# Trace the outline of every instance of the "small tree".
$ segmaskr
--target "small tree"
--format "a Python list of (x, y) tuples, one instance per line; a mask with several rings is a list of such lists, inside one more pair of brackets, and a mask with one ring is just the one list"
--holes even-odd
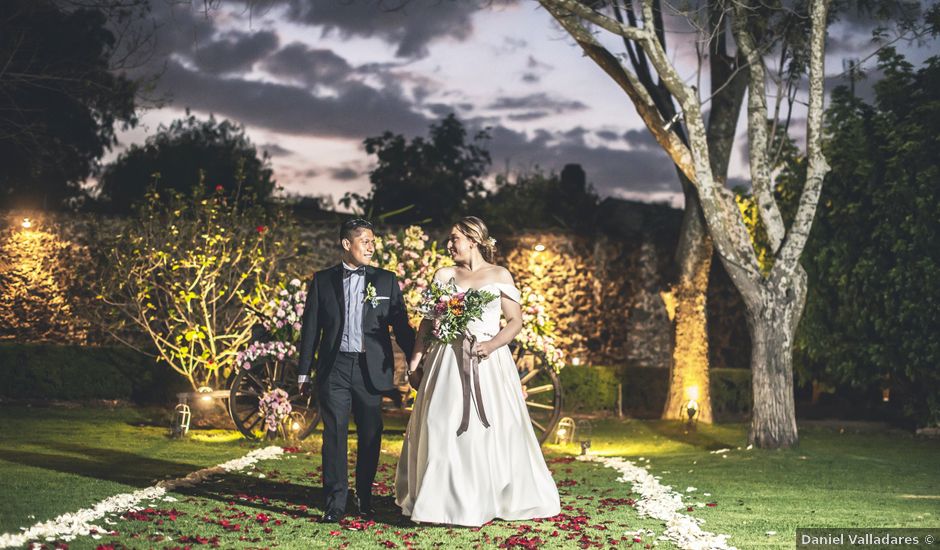
[[(49, 0), (6, 0), (0, 3), (0, 168), (0, 204), (52, 208), (60, 206), (63, 201), (81, 195), (80, 183), (93, 173), (101, 156), (115, 144), (115, 125), (133, 126), (136, 122), (135, 103), (137, 84), (113, 69), (114, 57), (119, 57), (119, 39), (112, 30), (121, 25), (115, 10), (90, 2), (75, 2), (71, 7)], [(139, 6), (127, 6), (120, 18), (130, 17)]]
[(267, 212), (259, 206), (241, 209), (220, 191), (208, 195), (197, 186), (189, 196), (170, 191), (165, 199), (155, 192), (148, 193), (147, 200), (139, 209), (138, 219), (111, 242), (107, 260), (111, 268), (102, 288), (102, 298), (115, 309), (111, 333), (129, 344), (125, 328), (129, 325), (145, 335), (157, 357), (187, 379), (194, 388), (204, 386), (217, 387), (235, 363), (236, 355), (251, 340), (251, 328), (258, 320), (255, 314), (268, 300), (281, 263), (293, 251), (292, 232), (289, 222), (280, 211)]
[(267, 153), (260, 154), (245, 134), (244, 127), (228, 120), (216, 121), (214, 117), (203, 121), (190, 114), (185, 118), (174, 121), (168, 126), (160, 126), (157, 133), (147, 139), (145, 145), (133, 145), (103, 170), (98, 186), (102, 198), (108, 201), (111, 209), (117, 212), (130, 212), (134, 204), (143, 200), (149, 188), (153, 187), (159, 193), (169, 189), (189, 195), (194, 188), (204, 186), (204, 182), (224, 193), (231, 199), (245, 204), (268, 198), (274, 189), (275, 184)]
[(348, 193), (340, 202), (349, 207), (353, 202), (363, 211), (377, 217), (394, 214), (396, 223), (432, 222), (444, 224), (454, 220), (465, 208), (467, 199), (483, 190), (482, 178), (490, 162), (490, 155), (482, 144), (490, 137), (485, 131), (477, 134), (471, 142), (467, 142), (467, 133), (461, 121), (452, 114), (430, 127), (429, 139), (418, 137), (407, 142), (404, 136), (386, 132), (382, 136), (367, 138), (364, 142), (367, 153), (376, 155), (378, 164), (370, 174), (372, 189), (368, 196)]

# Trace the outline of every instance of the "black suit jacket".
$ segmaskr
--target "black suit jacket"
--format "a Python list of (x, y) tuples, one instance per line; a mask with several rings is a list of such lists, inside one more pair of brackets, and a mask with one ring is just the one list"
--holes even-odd
[[(393, 329), (397, 343), (408, 358), (412, 356), (415, 340), (415, 332), (409, 323), (401, 290), (394, 274), (387, 270), (365, 266), (365, 287), (371, 284), (375, 287), (377, 296), (389, 298), (377, 302), (374, 308), (370, 302), (363, 305), (362, 322), (363, 351), (365, 355), (367, 382), (376, 390), (382, 392), (393, 389), (394, 359), (391, 346), (389, 327)], [(299, 375), (307, 375), (314, 370), (317, 383), (322, 384), (333, 365), (340, 347), (345, 321), (345, 305), (343, 287), (343, 265), (339, 264), (315, 274), (308, 287), (304, 313), (299, 362)]]

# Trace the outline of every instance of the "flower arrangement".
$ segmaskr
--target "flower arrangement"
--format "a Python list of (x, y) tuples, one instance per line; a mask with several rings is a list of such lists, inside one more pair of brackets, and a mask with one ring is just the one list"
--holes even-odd
[(515, 339), (524, 349), (530, 352), (543, 355), (547, 363), (558, 372), (564, 367), (565, 354), (557, 345), (557, 336), (554, 322), (548, 314), (545, 305), (545, 297), (528, 287), (524, 287), (522, 291), (522, 304), (523, 328)]
[(287, 392), (281, 388), (277, 388), (266, 392), (259, 397), (260, 410), (265, 420), (265, 424), (268, 432), (277, 432), (279, 427), (282, 427), (286, 419), (288, 419), (292, 410), (292, 406), (289, 400), (289, 396)]
[(431, 285), (423, 293), (423, 299), (418, 310), (425, 318), (433, 320), (434, 326), (430, 335), (433, 340), (446, 344), (454, 341), (459, 335), (463, 334), (470, 322), (481, 318), (486, 304), (498, 298), (498, 295), (489, 292), (470, 289), (461, 293), (453, 283), (442, 283), (434, 280)]
[(282, 288), (276, 292), (276, 297), (265, 303), (263, 325), (272, 335), (276, 340), (296, 341), (299, 336), (302, 326), (302, 320), (306, 297), (306, 291), (299, 279), (294, 278), (286, 284), (278, 285)]
[(418, 226), (411, 226), (399, 233), (395, 233), (376, 239), (376, 249), (375, 258), (377, 266), (396, 273), (405, 303), (413, 324), (417, 325), (421, 318), (417, 313), (423, 300), (423, 293), (430, 286), (434, 273), (441, 268), (455, 264), (447, 253), (435, 241), (431, 241), (426, 233)]
[(273, 358), (277, 360), (282, 361), (297, 354), (296, 346), (289, 342), (279, 341), (270, 341), (268, 342), (253, 342), (245, 349), (239, 352), (236, 356), (236, 364), (246, 370), (251, 368), (258, 361), (265, 358)]

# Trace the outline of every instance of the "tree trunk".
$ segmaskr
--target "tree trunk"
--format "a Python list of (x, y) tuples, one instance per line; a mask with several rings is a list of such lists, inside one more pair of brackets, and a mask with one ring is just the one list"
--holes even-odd
[(693, 398), (698, 405), (697, 419), (710, 424), (713, 420), (709, 385), (706, 298), (713, 249), (694, 188), (687, 186), (686, 201), (676, 258), (679, 268), (678, 281), (670, 293), (675, 301), (674, 327), (675, 333), (672, 361), (670, 365), (669, 390), (662, 415), (663, 419), (686, 419), (686, 406)]
[(792, 358), (794, 341), (797, 327), (805, 302), (807, 287), (805, 272), (800, 269), (796, 277), (769, 281), (755, 292), (750, 289), (742, 294), (746, 306), (748, 324), (752, 347), (751, 365), (752, 375), (753, 411), (748, 441), (759, 448), (788, 448), (798, 445), (798, 436), (795, 413)]

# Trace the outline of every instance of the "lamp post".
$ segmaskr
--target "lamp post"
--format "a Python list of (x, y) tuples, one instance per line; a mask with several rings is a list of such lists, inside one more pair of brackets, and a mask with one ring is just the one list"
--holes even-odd
[(686, 430), (694, 430), (697, 415), (699, 411), (699, 406), (697, 402), (699, 395), (699, 390), (698, 386), (691, 386), (686, 389), (686, 394), (687, 402), (683, 405), (683, 409), (680, 413), (680, 417), (684, 414), (687, 420), (686, 425)]

